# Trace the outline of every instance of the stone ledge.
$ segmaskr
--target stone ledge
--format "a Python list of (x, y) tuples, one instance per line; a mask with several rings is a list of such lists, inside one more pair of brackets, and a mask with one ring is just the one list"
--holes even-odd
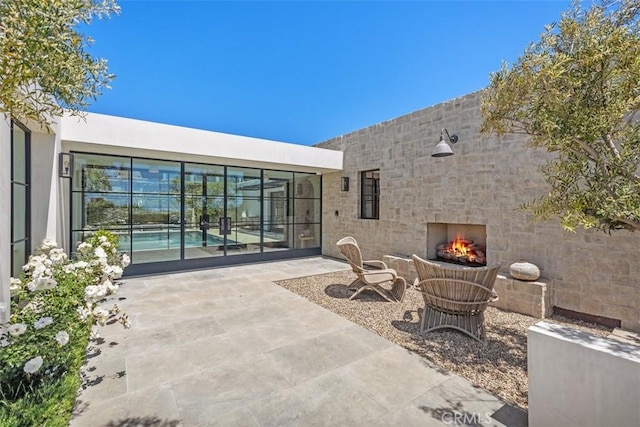
[[(548, 317), (552, 314), (553, 306), (553, 288), (551, 284), (540, 280), (532, 282), (523, 281), (500, 275), (498, 275), (495, 284), (494, 289), (499, 296), (499, 300), (491, 304), (491, 305), (504, 310), (523, 314), (541, 319)], [(389, 268), (395, 269), (400, 276), (404, 278), (411, 285), (418, 275), (412, 259), (390, 255), (384, 255), (383, 260)]]

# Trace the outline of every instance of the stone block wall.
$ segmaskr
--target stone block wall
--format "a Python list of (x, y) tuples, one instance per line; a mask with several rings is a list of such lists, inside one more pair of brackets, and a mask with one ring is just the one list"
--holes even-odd
[[(506, 272), (510, 263), (525, 259), (540, 266), (543, 281), (554, 285), (554, 305), (571, 310), (621, 320), (623, 329), (640, 330), (640, 262), (636, 262), (640, 249), (640, 234), (621, 231), (609, 235), (594, 231), (565, 232), (557, 221), (533, 222), (529, 214), (519, 209), (520, 205), (544, 194), (547, 187), (539, 168), (550, 155), (544, 151), (526, 148), (524, 137), (502, 137), (479, 135), (481, 119), (480, 104), (481, 92), (477, 92), (323, 142), (317, 146), (344, 151), (344, 168), (342, 172), (323, 175), (323, 254), (340, 258), (335, 242), (347, 235), (357, 238), (365, 259), (380, 259), (387, 254), (405, 257), (415, 254), (426, 258), (428, 238), (427, 223), (481, 224), (486, 226), (488, 262), (501, 262), (501, 271)], [(380, 220), (359, 219), (360, 187), (360, 172), (380, 168)], [(440, 158), (430, 157), (442, 128), (459, 135), (459, 143), (452, 145), (455, 156)], [(350, 177), (350, 191), (339, 191), (342, 176)]]

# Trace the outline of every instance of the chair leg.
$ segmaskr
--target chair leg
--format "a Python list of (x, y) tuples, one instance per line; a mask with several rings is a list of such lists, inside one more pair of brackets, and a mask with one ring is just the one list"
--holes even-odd
[(365, 290), (371, 290), (376, 292), (385, 299), (390, 302), (394, 302), (394, 301), (393, 297), (390, 297), (388, 291), (378, 285), (370, 284), (365, 284), (357, 290), (354, 294), (353, 293), (349, 299), (350, 300), (351, 300), (360, 293)]
[(402, 301), (405, 294), (406, 288), (406, 282), (404, 278), (400, 277), (399, 277), (394, 281), (393, 286), (390, 292), (397, 302), (401, 302)]
[(352, 282), (347, 286), (348, 291), (349, 290), (356, 290), (364, 284), (359, 278), (357, 278)]
[(461, 332), (486, 345), (486, 332), (483, 313), (471, 316), (450, 314), (425, 306), (422, 315), (420, 327), (420, 332), (425, 333), (440, 329), (453, 329)]

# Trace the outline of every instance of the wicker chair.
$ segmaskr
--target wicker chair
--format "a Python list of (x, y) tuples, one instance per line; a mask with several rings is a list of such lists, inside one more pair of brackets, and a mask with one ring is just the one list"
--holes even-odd
[(418, 275), (413, 287), (422, 294), (425, 305), (422, 315), (420, 332), (428, 332), (443, 328), (455, 329), (464, 333), (481, 342), (486, 342), (486, 330), (484, 324), (484, 312), (489, 303), (498, 300), (498, 296), (493, 289), (500, 264), (495, 264), (488, 267), (453, 267), (449, 268), (424, 260), (413, 254), (413, 259)]
[[(406, 288), (406, 283), (404, 278), (398, 276), (396, 271), (387, 267), (385, 263), (381, 261), (363, 261), (360, 249), (356, 241), (353, 237), (346, 237), (337, 242), (338, 248), (345, 257), (352, 268), (353, 272), (357, 275), (357, 279), (348, 286), (348, 289), (355, 291), (349, 299), (349, 301), (365, 290), (373, 290), (387, 300), (393, 302), (399, 302), (403, 299)], [(365, 264), (377, 266), (380, 269), (366, 269)], [(382, 286), (384, 283), (391, 284), (391, 288), (388, 289)]]

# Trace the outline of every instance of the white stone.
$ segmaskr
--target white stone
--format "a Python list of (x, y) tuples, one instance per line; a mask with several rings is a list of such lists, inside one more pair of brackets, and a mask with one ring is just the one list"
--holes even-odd
[(512, 277), (519, 280), (528, 281), (533, 281), (537, 280), (540, 276), (540, 271), (538, 267), (534, 264), (524, 261), (520, 261), (510, 265), (509, 270)]

